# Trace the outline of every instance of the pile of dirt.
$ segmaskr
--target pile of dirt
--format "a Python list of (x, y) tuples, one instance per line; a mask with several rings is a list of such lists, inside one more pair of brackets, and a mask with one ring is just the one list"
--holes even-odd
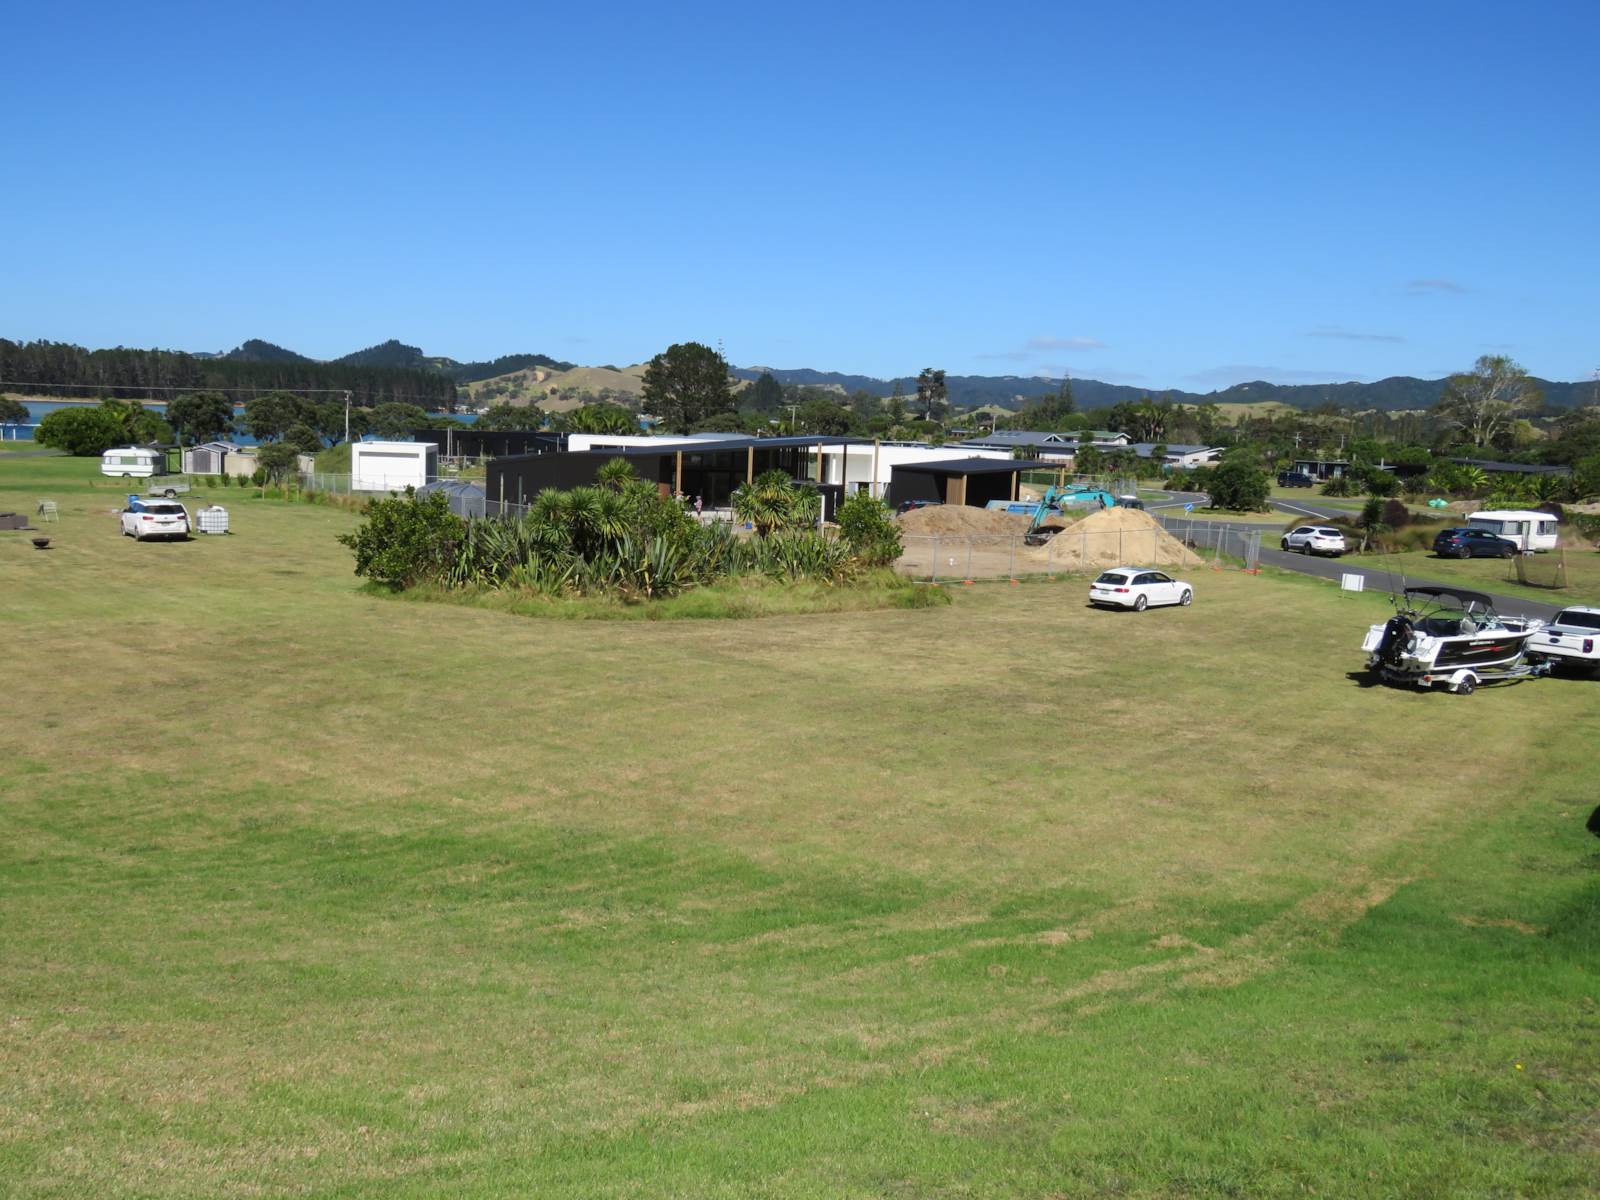
[(1048, 564), (1052, 569), (1069, 570), (1100, 569), (1119, 565), (1186, 566), (1198, 565), (1202, 560), (1144, 511), (1119, 506), (1096, 511), (1066, 527), (1044, 546), (1027, 547), (1019, 552), (1019, 559), (1031, 565)]
[(903, 533), (916, 536), (1021, 536), (1029, 528), (1030, 516), (959, 505), (932, 505), (911, 510), (898, 517)]

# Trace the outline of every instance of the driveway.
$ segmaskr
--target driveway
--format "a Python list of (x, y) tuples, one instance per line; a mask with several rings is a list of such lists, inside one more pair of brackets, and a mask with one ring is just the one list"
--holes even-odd
[[(1428, 585), (1459, 587), (1461, 582), (1414, 577), (1386, 569), (1352, 564), (1346, 561), (1284, 552), (1276, 546), (1284, 524), (1269, 518), (1261, 522), (1207, 522), (1203, 514), (1204, 494), (1167, 493), (1169, 499), (1148, 502), (1150, 513), (1173, 535), (1209, 547), (1220, 546), (1223, 552), (1243, 559), (1248, 538), (1255, 533), (1261, 534), (1260, 563), (1337, 582), (1345, 573), (1363, 576), (1365, 590), (1396, 593), (1407, 586)], [(1552, 619), (1561, 607), (1531, 599), (1489, 593), (1501, 615)], [(1322, 517), (1350, 514), (1330, 511), (1313, 514)], [(1193, 513), (1181, 512), (1185, 503), (1194, 503)]]

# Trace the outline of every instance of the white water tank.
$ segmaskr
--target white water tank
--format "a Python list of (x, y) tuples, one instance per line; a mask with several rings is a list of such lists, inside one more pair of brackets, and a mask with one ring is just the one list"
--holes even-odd
[(229, 514), (227, 509), (219, 505), (212, 505), (199, 510), (197, 514), (197, 528), (201, 534), (229, 534)]

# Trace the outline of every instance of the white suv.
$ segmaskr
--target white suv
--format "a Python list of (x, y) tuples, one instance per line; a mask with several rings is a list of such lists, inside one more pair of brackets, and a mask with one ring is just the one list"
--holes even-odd
[(1345, 537), (1337, 528), (1305, 525), (1296, 528), (1281, 537), (1281, 548), (1286, 551), (1296, 550), (1307, 555), (1318, 554), (1337, 557), (1348, 551)]
[(192, 531), (187, 511), (182, 504), (170, 501), (141, 501), (120, 512), (121, 533), (139, 540), (160, 537), (187, 539)]

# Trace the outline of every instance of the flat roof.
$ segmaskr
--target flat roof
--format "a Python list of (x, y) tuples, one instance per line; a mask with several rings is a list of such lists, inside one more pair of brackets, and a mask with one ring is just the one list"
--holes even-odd
[(1034, 460), (1016, 460), (973, 457), (898, 464), (891, 468), (895, 471), (922, 471), (934, 474), (961, 475), (1007, 473), (1036, 468), (1053, 469), (1052, 465)]
[(557, 455), (545, 454), (525, 454), (498, 456), (495, 461), (502, 462), (520, 458), (539, 458), (548, 460), (553, 457), (656, 458), (679, 454), (702, 454), (752, 449), (809, 448), (818, 446), (871, 445), (870, 439), (841, 436), (818, 436), (796, 435), (764, 438), (737, 436), (719, 440), (700, 440), (690, 441), (668, 440), (656, 446), (633, 443), (610, 447), (597, 445), (585, 450), (560, 451)]

